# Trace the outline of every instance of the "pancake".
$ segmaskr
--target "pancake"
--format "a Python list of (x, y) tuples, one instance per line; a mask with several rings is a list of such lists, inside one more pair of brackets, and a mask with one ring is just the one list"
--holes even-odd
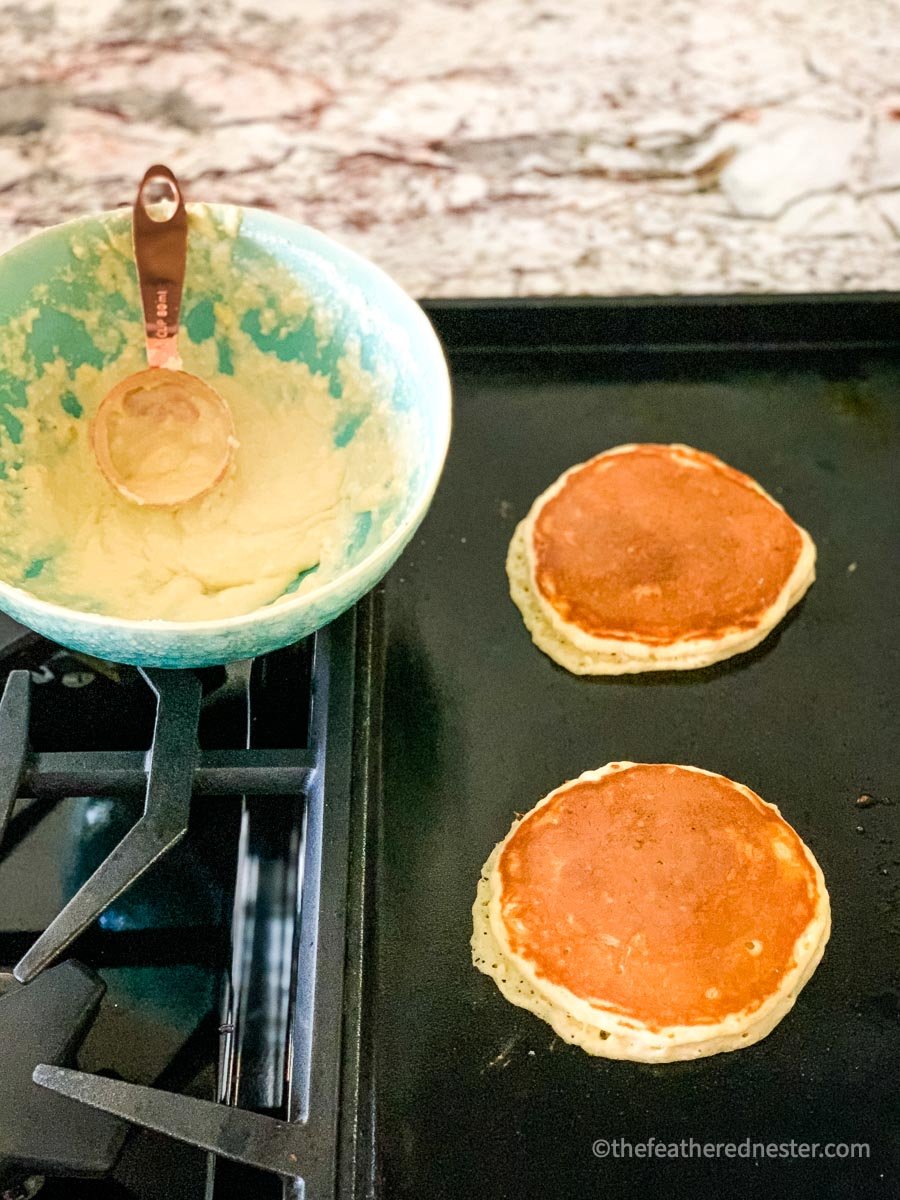
[(506, 562), (511, 594), (536, 644), (555, 661), (575, 674), (614, 674), (702, 667), (750, 649), (763, 640), (803, 595), (815, 578), (815, 547), (810, 537), (757, 482), (710, 455), (682, 445), (619, 445), (567, 471), (537, 499), (513, 536)]
[(510, 1001), (545, 1019), (561, 1037), (595, 1055), (653, 1063), (689, 1059), (749, 1046), (768, 1034), (790, 1009), (820, 960), (830, 932), (830, 906), (823, 875), (812, 853), (776, 809), (743, 785), (695, 767), (619, 762), (585, 774), (550, 793), (514, 825), (484, 866), (473, 911), (472, 959)]

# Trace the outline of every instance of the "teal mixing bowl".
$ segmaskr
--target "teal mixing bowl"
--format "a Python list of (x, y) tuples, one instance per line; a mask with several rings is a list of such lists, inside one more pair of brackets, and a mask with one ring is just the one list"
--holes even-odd
[[(378, 582), (407, 545), (429, 506), (444, 463), (452, 418), (448, 372), (437, 337), (420, 308), (377, 267), (314, 230), (262, 210), (190, 205), (191, 226), (180, 338), (186, 370), (194, 369), (192, 350), (213, 347), (221, 371), (231, 370), (239, 337), (248, 337), (275, 364), (301, 360), (314, 374), (327, 377), (329, 393), (339, 407), (345, 378), (341, 364), (348, 353), (378, 384), (386, 419), (414, 443), (402, 481), (382, 503), (360, 513), (341, 553), (339, 567), (318, 585), (314, 576), (247, 614), (204, 620), (131, 619), (37, 596), (28, 587), (32, 575), (52, 564), (15, 562), (0, 544), (0, 608), (35, 631), (68, 647), (118, 662), (176, 668), (210, 665), (262, 654), (290, 643), (327, 624)], [(102, 370), (142, 343), (142, 316), (130, 244), (130, 209), (78, 219), (41, 232), (0, 257), (0, 487), (25, 464), (33, 450), (28, 405), (48, 403), (48, 379), (59, 393), (58, 402), (73, 420), (88, 420), (70, 383), (85, 366)], [(246, 284), (260, 270), (267, 279), (290, 279), (296, 293), (290, 301)], [(358, 407), (335, 424), (335, 444), (343, 446), (354, 439), (362, 419)], [(27, 495), (18, 501), (23, 523), (30, 519)]]

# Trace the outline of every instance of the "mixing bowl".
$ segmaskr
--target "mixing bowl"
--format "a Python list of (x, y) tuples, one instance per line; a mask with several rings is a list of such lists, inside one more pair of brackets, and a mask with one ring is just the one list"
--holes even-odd
[[(186, 370), (197, 369), (191, 354), (214, 353), (221, 371), (234, 370), (234, 358), (247, 336), (274, 366), (301, 361), (317, 376), (325, 376), (340, 416), (334, 427), (335, 445), (349, 445), (365, 422), (358, 394), (342, 418), (340, 408), (348, 357), (375, 382), (389, 435), (403, 446), (401, 483), (386, 492), (384, 502), (360, 513), (328, 579), (298, 579), (277, 599), (242, 615), (199, 620), (135, 619), (34, 595), (28, 584), (41, 572), (53, 573), (52, 552), (31, 561), (0, 545), (0, 608), (44, 636), (74, 649), (119, 662), (177, 668), (215, 664), (261, 654), (299, 639), (329, 622), (371, 588), (395, 561), (424, 517), (440, 476), (449, 440), (451, 404), (447, 368), (437, 337), (420, 308), (376, 266), (318, 232), (277, 215), (248, 207), (190, 205), (190, 238), (180, 337)], [(79, 371), (107, 368), (142, 346), (142, 316), (130, 244), (130, 210), (120, 210), (77, 219), (41, 232), (0, 257), (0, 489), (34, 457), (37, 437), (29, 406), (59, 404), (73, 422), (90, 420), (78, 398)], [(16, 501), (17, 541), (27, 543), (31, 510), (27, 489)]]

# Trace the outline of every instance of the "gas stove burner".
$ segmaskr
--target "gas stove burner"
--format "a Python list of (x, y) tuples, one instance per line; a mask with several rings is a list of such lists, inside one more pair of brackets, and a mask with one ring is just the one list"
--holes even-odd
[(36, 1176), (103, 1176), (111, 1170), (125, 1138), (126, 1124), (114, 1116), (79, 1106), (37, 1085), (31, 1077), (38, 1064), (70, 1064), (97, 1011), (106, 986), (94, 972), (72, 959), (53, 968), (27, 986), (14, 984), (0, 999), (0, 1034), (2, 1038), (3, 1068), (0, 1072), (0, 1193), (28, 1195), (27, 1181)]

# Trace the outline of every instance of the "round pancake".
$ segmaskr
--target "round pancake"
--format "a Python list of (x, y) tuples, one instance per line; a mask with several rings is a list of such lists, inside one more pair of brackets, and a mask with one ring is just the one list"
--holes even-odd
[(822, 874), (812, 854), (775, 808), (741, 785), (697, 768), (660, 764), (614, 763), (557, 788), (514, 826), (486, 863), (474, 908), (473, 959), (513, 1002), (536, 1012), (566, 1038), (595, 1054), (648, 1061), (695, 1057), (749, 1045), (770, 1031), (787, 1012), (822, 956), (830, 928), (829, 902)]
[(700, 667), (752, 648), (768, 634), (814, 580), (815, 548), (810, 538), (756, 482), (710, 455), (685, 446), (648, 444), (619, 446), (569, 470), (538, 499), (513, 536), (507, 562), (511, 593), (537, 645), (572, 672), (601, 674)]

